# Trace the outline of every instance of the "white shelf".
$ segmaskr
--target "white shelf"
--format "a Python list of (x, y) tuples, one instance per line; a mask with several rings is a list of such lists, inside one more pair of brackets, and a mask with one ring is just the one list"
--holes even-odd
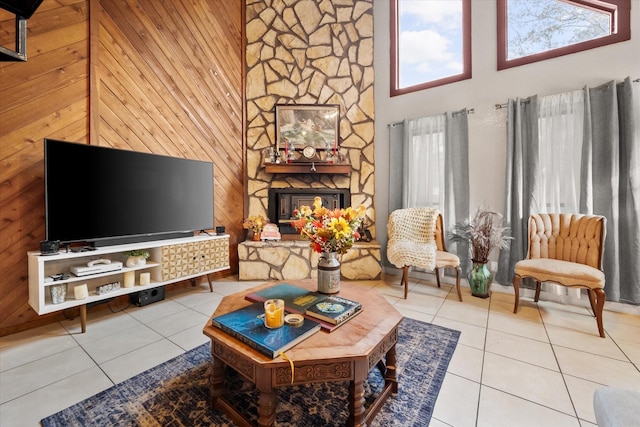
[[(219, 271), (229, 269), (229, 235), (200, 235), (193, 237), (102, 247), (92, 251), (80, 252), (61, 252), (57, 254), (44, 256), (37, 252), (28, 252), (29, 274), (29, 304), (40, 315), (81, 306), (83, 332), (86, 328), (86, 305), (104, 300), (193, 278)], [(91, 260), (103, 258), (123, 262), (123, 269), (83, 276), (72, 275), (71, 266), (84, 265)], [(129, 267), (124, 266), (126, 259), (124, 251), (144, 249), (149, 251), (150, 257), (146, 264)], [(139, 283), (139, 272), (150, 272), (151, 282), (147, 285), (124, 288), (124, 272), (136, 272), (135, 284)], [(67, 284), (67, 292), (65, 301), (58, 304), (52, 304), (49, 287), (61, 284)], [(96, 287), (113, 282), (120, 282), (121, 286), (118, 290), (101, 295), (96, 295)], [(78, 300), (74, 297), (74, 285), (87, 284), (90, 297)], [(67, 279), (45, 282), (46, 277), (61, 273), (69, 275)]]

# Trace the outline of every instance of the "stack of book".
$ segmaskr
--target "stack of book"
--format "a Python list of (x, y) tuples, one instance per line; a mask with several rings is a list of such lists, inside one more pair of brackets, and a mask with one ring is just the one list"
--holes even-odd
[(245, 299), (254, 302), (263, 302), (269, 299), (282, 299), (285, 303), (285, 310), (290, 313), (302, 314), (307, 319), (319, 321), (324, 330), (331, 331), (340, 326), (361, 312), (363, 307), (359, 302), (333, 295), (327, 295), (315, 292), (296, 286), (289, 284), (280, 284), (246, 295)]

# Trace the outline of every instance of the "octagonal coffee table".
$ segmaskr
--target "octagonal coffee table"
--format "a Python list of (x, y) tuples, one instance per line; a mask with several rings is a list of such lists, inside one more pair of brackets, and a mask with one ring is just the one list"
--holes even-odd
[[(259, 392), (258, 407), (258, 425), (262, 427), (274, 425), (277, 410), (276, 389), (289, 386), (320, 382), (349, 381), (348, 407), (349, 411), (348, 426), (365, 426), (374, 417), (390, 394), (398, 391), (395, 350), (398, 337), (398, 328), (403, 316), (375, 291), (355, 283), (342, 282), (339, 295), (362, 303), (364, 311), (330, 333), (320, 331), (284, 353), (294, 364), (293, 379), (290, 363), (280, 356), (274, 359), (270, 359), (212, 325), (210, 320), (202, 331), (211, 339), (212, 371), (210, 382), (210, 401), (213, 406), (221, 410), (240, 426), (251, 426), (250, 422), (225, 397), (225, 369), (229, 367), (254, 384)], [(250, 304), (243, 296), (279, 283), (288, 283), (312, 290), (316, 289), (316, 281), (307, 279), (298, 281), (272, 282), (248, 290), (224, 297), (212, 317), (230, 312)], [(375, 401), (365, 409), (364, 402), (364, 383), (370, 370), (377, 365), (385, 380), (384, 388)]]

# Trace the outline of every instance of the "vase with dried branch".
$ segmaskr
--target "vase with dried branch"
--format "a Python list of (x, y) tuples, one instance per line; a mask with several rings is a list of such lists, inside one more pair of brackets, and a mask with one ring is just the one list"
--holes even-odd
[(493, 278), (491, 273), (486, 266), (492, 251), (497, 248), (504, 249), (508, 247), (512, 237), (508, 235), (508, 228), (502, 225), (502, 215), (481, 206), (470, 220), (463, 223), (455, 224), (449, 236), (452, 241), (469, 244), (473, 265), (468, 277), (473, 296), (485, 298), (490, 295), (490, 288)]

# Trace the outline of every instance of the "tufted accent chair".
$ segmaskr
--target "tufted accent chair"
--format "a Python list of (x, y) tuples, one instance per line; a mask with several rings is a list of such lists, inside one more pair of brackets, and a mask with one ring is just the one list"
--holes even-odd
[(602, 263), (606, 230), (606, 220), (603, 216), (572, 214), (534, 214), (529, 217), (528, 228), (528, 251), (527, 258), (516, 263), (513, 281), (515, 296), (514, 313), (517, 313), (519, 304), (519, 282), (521, 278), (528, 277), (536, 280), (535, 302), (538, 302), (542, 282), (550, 282), (569, 287), (587, 288), (591, 307), (596, 318), (600, 336), (604, 337), (602, 314), (606, 297), (604, 292), (605, 280)]

